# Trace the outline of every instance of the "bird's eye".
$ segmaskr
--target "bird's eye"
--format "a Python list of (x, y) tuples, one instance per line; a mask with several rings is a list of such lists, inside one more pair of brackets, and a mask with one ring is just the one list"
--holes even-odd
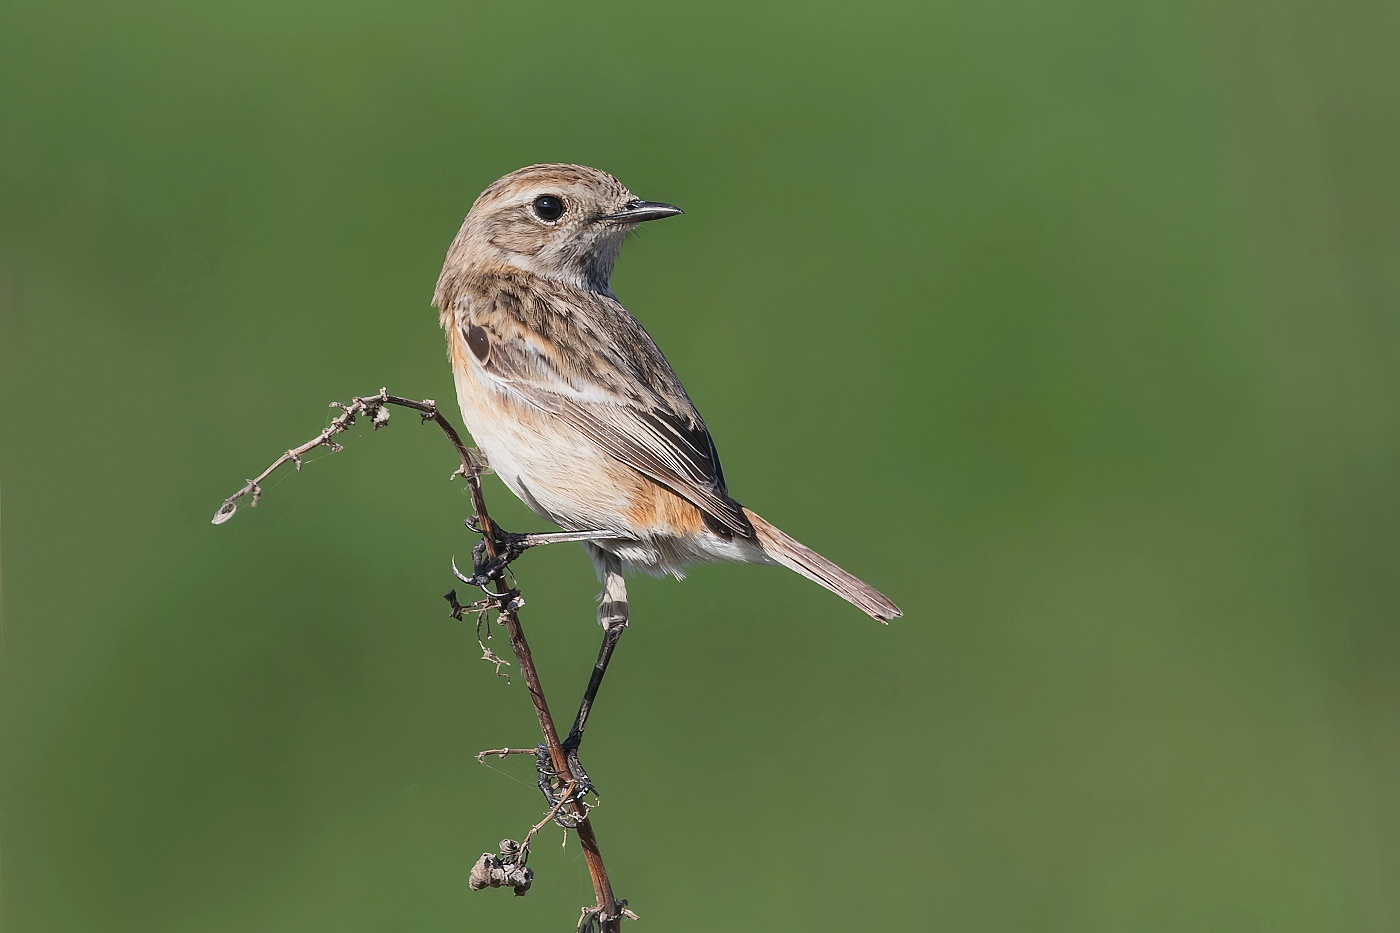
[(549, 222), (557, 221), (565, 212), (565, 206), (558, 197), (550, 195), (544, 195), (535, 199), (533, 203), (533, 209), (536, 215), (542, 220)]

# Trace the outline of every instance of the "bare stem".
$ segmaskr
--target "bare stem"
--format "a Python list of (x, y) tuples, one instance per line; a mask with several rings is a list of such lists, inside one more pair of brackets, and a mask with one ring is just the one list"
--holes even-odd
[[(534, 664), (529, 646), (519, 620), (518, 610), (513, 603), (500, 613), (499, 620), (505, 626), (535, 708), (540, 727), (556, 774), (570, 774), (568, 764)], [(569, 799), (569, 806), (578, 822), (575, 828), (592, 879), (599, 915), (604, 931), (620, 930), (621, 918), (596, 838), (583, 805), (575, 799)], [(474, 503), (479, 492), (479, 484), (473, 489)], [(484, 518), (484, 513), (478, 509), (478, 519)], [(473, 482), (474, 474), (469, 474), (469, 482)]]
[[(251, 495), (250, 505), (256, 506), (262, 494), (261, 484), (282, 465), (292, 462), (300, 473), (303, 455), (323, 445), (336, 453), (344, 448), (333, 439), (350, 428), (359, 416), (369, 417), (375, 430), (389, 423), (388, 405), (417, 410), (424, 422), (433, 421), (444, 433), (462, 462), (452, 476), (462, 475), (467, 482), (478, 527), (482, 530), (486, 553), (493, 561), (500, 556), (495, 525), (488, 514), (480, 481), (480, 467), (471, 450), (431, 399), (421, 401), (390, 395), (384, 387), (377, 395), (354, 398), (350, 404), (331, 403), (342, 412), (317, 436), (298, 447), (287, 450), (266, 469), (223, 502), (212, 520), (215, 525), (224, 523), (234, 516), (240, 499)], [(491, 575), (497, 592), (487, 594), (498, 602), (500, 623), (504, 625), (527, 686), (554, 769), (558, 774), (569, 774), (568, 764), (519, 618), (520, 592), (508, 583), (505, 568)], [(591, 916), (606, 933), (619, 930), (623, 918), (635, 919), (635, 915), (614, 897), (598, 844), (584, 806), (572, 797), (572, 784), (549, 815), (526, 837), (526, 841), (567, 803), (577, 820), (575, 827), (594, 888), (596, 907), (585, 908), (585, 916)], [(479, 753), (478, 761), (487, 755), (520, 753), (526, 750), (499, 749)]]

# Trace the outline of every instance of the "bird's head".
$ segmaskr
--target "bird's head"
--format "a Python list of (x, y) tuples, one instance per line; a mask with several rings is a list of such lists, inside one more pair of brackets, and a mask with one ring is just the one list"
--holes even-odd
[(457, 276), (503, 264), (552, 280), (606, 292), (609, 279), (623, 239), (637, 224), (683, 213), (671, 204), (639, 200), (611, 174), (586, 166), (566, 164), (540, 164), (519, 169), (492, 183), (475, 201), (450, 249), (439, 285), (439, 298), (445, 282)]

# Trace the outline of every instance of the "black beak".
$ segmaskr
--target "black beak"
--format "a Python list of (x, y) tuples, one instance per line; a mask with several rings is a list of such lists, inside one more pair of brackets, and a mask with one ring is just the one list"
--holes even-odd
[(633, 224), (667, 217), (682, 214), (682, 210), (672, 205), (660, 202), (633, 200), (624, 206), (623, 210), (600, 218), (607, 222)]

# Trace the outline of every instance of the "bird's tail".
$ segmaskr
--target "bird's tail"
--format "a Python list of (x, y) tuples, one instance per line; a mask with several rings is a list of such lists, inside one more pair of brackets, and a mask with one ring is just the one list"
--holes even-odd
[(758, 541), (766, 555), (776, 562), (815, 582), (846, 600), (878, 621), (886, 623), (903, 615), (901, 610), (883, 594), (791, 537), (749, 509), (744, 508), (744, 513), (754, 527)]

